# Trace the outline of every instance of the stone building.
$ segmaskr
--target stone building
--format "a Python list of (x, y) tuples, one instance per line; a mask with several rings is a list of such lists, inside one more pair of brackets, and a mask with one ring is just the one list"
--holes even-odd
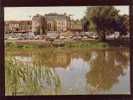
[(33, 15), (32, 22), (32, 31), (33, 33), (41, 35), (46, 33), (47, 26), (46, 21), (44, 16), (38, 14), (34, 16)]
[(5, 33), (12, 33), (25, 32), (30, 32), (32, 27), (32, 22), (29, 20), (23, 20), (21, 21), (5, 21)]
[(28, 32), (32, 32), (31, 31), (36, 34), (41, 35), (46, 34), (48, 30), (49, 31), (62, 32), (64, 32), (71, 29), (71, 23), (70, 16), (68, 16), (65, 14), (49, 13), (50, 14), (40, 15), (38, 14), (32, 17), (32, 20), (15, 21), (5, 21), (5, 33), (12, 33), (21, 32), (19, 33), (26, 32), (24, 33)]
[(33, 16), (32, 21), (32, 32), (34, 33), (43, 34), (47, 32), (45, 31), (50, 31), (63, 32), (69, 30), (71, 26), (70, 27), (71, 22), (70, 21), (70, 17), (68, 16), (66, 16), (66, 14), (48, 13), (50, 14), (46, 14), (43, 16), (38, 14), (35, 16)]
[(82, 31), (83, 30), (81, 21), (79, 20), (71, 20), (71, 31)]
[(50, 13), (49, 14), (45, 14), (45, 16), (47, 23), (47, 30), (50, 31), (56, 31), (61, 32), (69, 30), (71, 26), (70, 23), (71, 25), (70, 18), (70, 17), (65, 14), (64, 14)]

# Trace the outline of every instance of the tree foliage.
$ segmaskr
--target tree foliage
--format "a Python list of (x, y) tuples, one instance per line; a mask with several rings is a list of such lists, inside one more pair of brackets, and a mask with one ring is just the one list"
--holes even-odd
[(88, 7), (87, 10), (86, 15), (87, 19), (92, 23), (90, 24), (94, 24), (92, 26), (94, 27), (98, 34), (101, 40), (105, 40), (106, 39), (106, 35), (108, 35), (112, 34), (116, 31), (120, 32), (121, 33), (126, 33), (127, 30), (126, 29), (124, 24), (124, 20), (123, 16), (120, 16), (119, 14), (119, 10), (116, 9), (112, 6), (95, 6), (93, 7)]

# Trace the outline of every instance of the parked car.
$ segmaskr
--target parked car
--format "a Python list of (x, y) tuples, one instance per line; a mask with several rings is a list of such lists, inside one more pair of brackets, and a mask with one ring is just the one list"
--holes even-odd
[(119, 38), (120, 34), (119, 36), (119, 32), (114, 32), (116, 33), (106, 36), (107, 39), (115, 39)]
[(47, 38), (50, 39), (58, 39), (59, 38), (59, 34), (56, 32), (47, 32)]
[(36, 35), (34, 38), (35, 40), (39, 40), (40, 39), (40, 35)]
[(79, 36), (73, 36), (72, 39), (77, 40), (79, 40), (83, 37)]
[(22, 37), (18, 37), (18, 40), (24, 40), (24, 38)]
[(91, 36), (93, 39), (98, 39), (98, 35), (95, 34)]
[(60, 36), (60, 39), (65, 39), (67, 37), (64, 36)]
[(35, 36), (35, 34), (31, 32), (27, 33), (28, 37), (27, 35), (28, 39), (33, 40)]
[(12, 40), (17, 40), (19, 38), (10, 37), (7, 39)]

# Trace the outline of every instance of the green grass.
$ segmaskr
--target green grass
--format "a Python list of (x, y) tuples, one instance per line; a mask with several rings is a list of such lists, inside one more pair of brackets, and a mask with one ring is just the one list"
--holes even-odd
[(11, 48), (19, 48), (17, 49), (21, 48), (19, 49), (25, 49), (36, 48), (40, 48), (42, 46), (38, 44), (32, 44), (34, 43), (30, 44), (17, 44), (14, 42), (6, 42), (5, 45), (8, 49), (8, 47)]
[[(54, 70), (49, 68), (45, 66), (39, 66), (38, 63), (36, 67), (36, 65), (22, 64), (17, 62), (14, 57), (8, 56), (6, 56), (5, 61), (5, 91), (6, 95), (47, 95), (58, 94), (60, 91), (61, 85), (60, 80), (58, 76)], [(47, 87), (51, 87), (52, 83), (54, 83), (54, 94), (53, 91), (47, 89)], [(46, 82), (45, 84), (41, 82)]]
[(71, 43), (66, 43), (65, 46), (67, 48), (104, 48), (108, 47), (108, 44), (103, 42), (100, 42), (94, 41), (92, 42), (85, 42)]
[[(98, 41), (94, 40), (96, 41), (84, 41), (70, 42), (65, 42), (63, 46), (61, 47), (66, 48), (106, 48), (110, 46), (107, 44), (108, 43)], [(61, 46), (57, 46), (55, 47), (55, 46), (51, 44), (52, 45), (48, 44), (37, 44), (33, 43), (29, 44), (17, 44), (14, 42), (7, 42), (6, 41), (5, 46), (7, 50), (7, 51), (12, 49), (13, 50), (17, 49), (17, 50), (21, 49), (26, 50), (30, 50), (40, 48), (49, 48), (54, 47), (55, 48), (59, 47)]]

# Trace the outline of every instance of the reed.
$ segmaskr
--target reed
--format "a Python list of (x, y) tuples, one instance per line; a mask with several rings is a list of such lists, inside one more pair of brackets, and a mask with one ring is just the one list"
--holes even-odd
[(5, 89), (6, 95), (56, 95), (60, 92), (61, 88), (61, 85), (59, 77), (56, 73), (54, 69), (46, 67), (47, 66), (38, 66), (30, 64), (18, 63), (15, 58), (10, 56), (6, 56), (5, 61)]

